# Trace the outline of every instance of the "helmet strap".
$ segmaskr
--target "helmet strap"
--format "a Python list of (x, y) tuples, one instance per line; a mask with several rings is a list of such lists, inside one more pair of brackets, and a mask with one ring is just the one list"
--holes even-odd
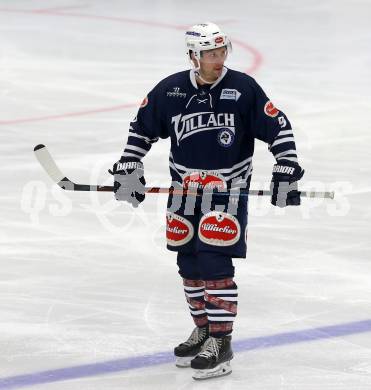
[(190, 59), (191, 65), (192, 65), (192, 69), (196, 77), (200, 79), (200, 80), (206, 84), (214, 84), (214, 83), (216, 80), (212, 82), (205, 80), (201, 75), (201, 71), (200, 60), (195, 56), (194, 60), (197, 62), (197, 67), (194, 63), (192, 59)]
[(202, 77), (199, 69), (195, 69), (193, 70), (194, 72), (196, 77), (198, 78), (203, 82), (207, 84), (213, 84), (217, 81), (216, 80), (211, 82), (206, 80)]

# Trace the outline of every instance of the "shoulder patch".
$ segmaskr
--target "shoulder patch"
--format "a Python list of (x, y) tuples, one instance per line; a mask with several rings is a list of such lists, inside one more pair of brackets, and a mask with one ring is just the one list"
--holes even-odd
[(264, 113), (268, 116), (273, 117), (277, 117), (277, 116), (279, 113), (279, 111), (270, 100), (265, 104), (264, 109)]

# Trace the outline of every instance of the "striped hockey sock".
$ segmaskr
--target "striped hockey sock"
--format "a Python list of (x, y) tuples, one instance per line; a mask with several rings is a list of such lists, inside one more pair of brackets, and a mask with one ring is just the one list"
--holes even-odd
[(204, 282), (201, 280), (197, 280), (183, 279), (183, 282), (185, 294), (190, 310), (191, 315), (196, 326), (202, 327), (208, 324), (207, 316), (205, 311), (204, 292)]
[(231, 277), (226, 279), (210, 281), (205, 281), (205, 308), (209, 323), (209, 330), (210, 336), (220, 338), (228, 335), (232, 333), (233, 325), (237, 312), (237, 300), (238, 302), (237, 286)]

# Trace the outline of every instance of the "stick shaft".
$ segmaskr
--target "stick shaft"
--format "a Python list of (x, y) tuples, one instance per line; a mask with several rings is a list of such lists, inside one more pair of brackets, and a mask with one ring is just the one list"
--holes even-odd
[[(36, 156), (39, 162), (51, 179), (63, 189), (73, 191), (87, 191), (110, 192), (114, 190), (113, 186), (108, 186), (84, 184), (74, 183), (64, 175), (55, 162), (45, 145), (40, 144), (35, 147), (34, 150)], [(202, 195), (191, 190), (187, 191), (186, 190), (162, 187), (146, 187), (144, 192), (156, 194), (163, 193), (167, 194), (172, 193), (178, 195), (186, 194), (189, 195), (201, 196)], [(271, 192), (268, 190), (257, 190), (251, 189), (247, 192), (242, 190), (240, 193), (228, 192), (219, 192), (219, 194), (225, 195), (246, 196), (250, 195), (257, 196), (271, 196)], [(315, 198), (325, 198), (334, 199), (334, 192), (303, 191), (299, 191), (302, 197)]]

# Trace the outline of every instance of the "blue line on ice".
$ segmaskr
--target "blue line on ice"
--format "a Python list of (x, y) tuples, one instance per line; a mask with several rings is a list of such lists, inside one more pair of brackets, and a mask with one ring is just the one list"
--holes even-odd
[[(101, 375), (141, 368), (145, 368), (173, 362), (174, 358), (172, 352), (166, 351), (151, 354), (114, 360), (104, 362), (80, 365), (76, 366), (37, 372), (29, 374), (0, 378), (0, 389), (15, 389), (38, 384), (42, 384)], [(371, 320), (360, 321), (295, 331), (239, 340), (233, 343), (233, 348), (235, 352), (241, 352), (288, 345), (297, 343), (328, 339), (338, 337), (362, 333), (371, 331)]]

